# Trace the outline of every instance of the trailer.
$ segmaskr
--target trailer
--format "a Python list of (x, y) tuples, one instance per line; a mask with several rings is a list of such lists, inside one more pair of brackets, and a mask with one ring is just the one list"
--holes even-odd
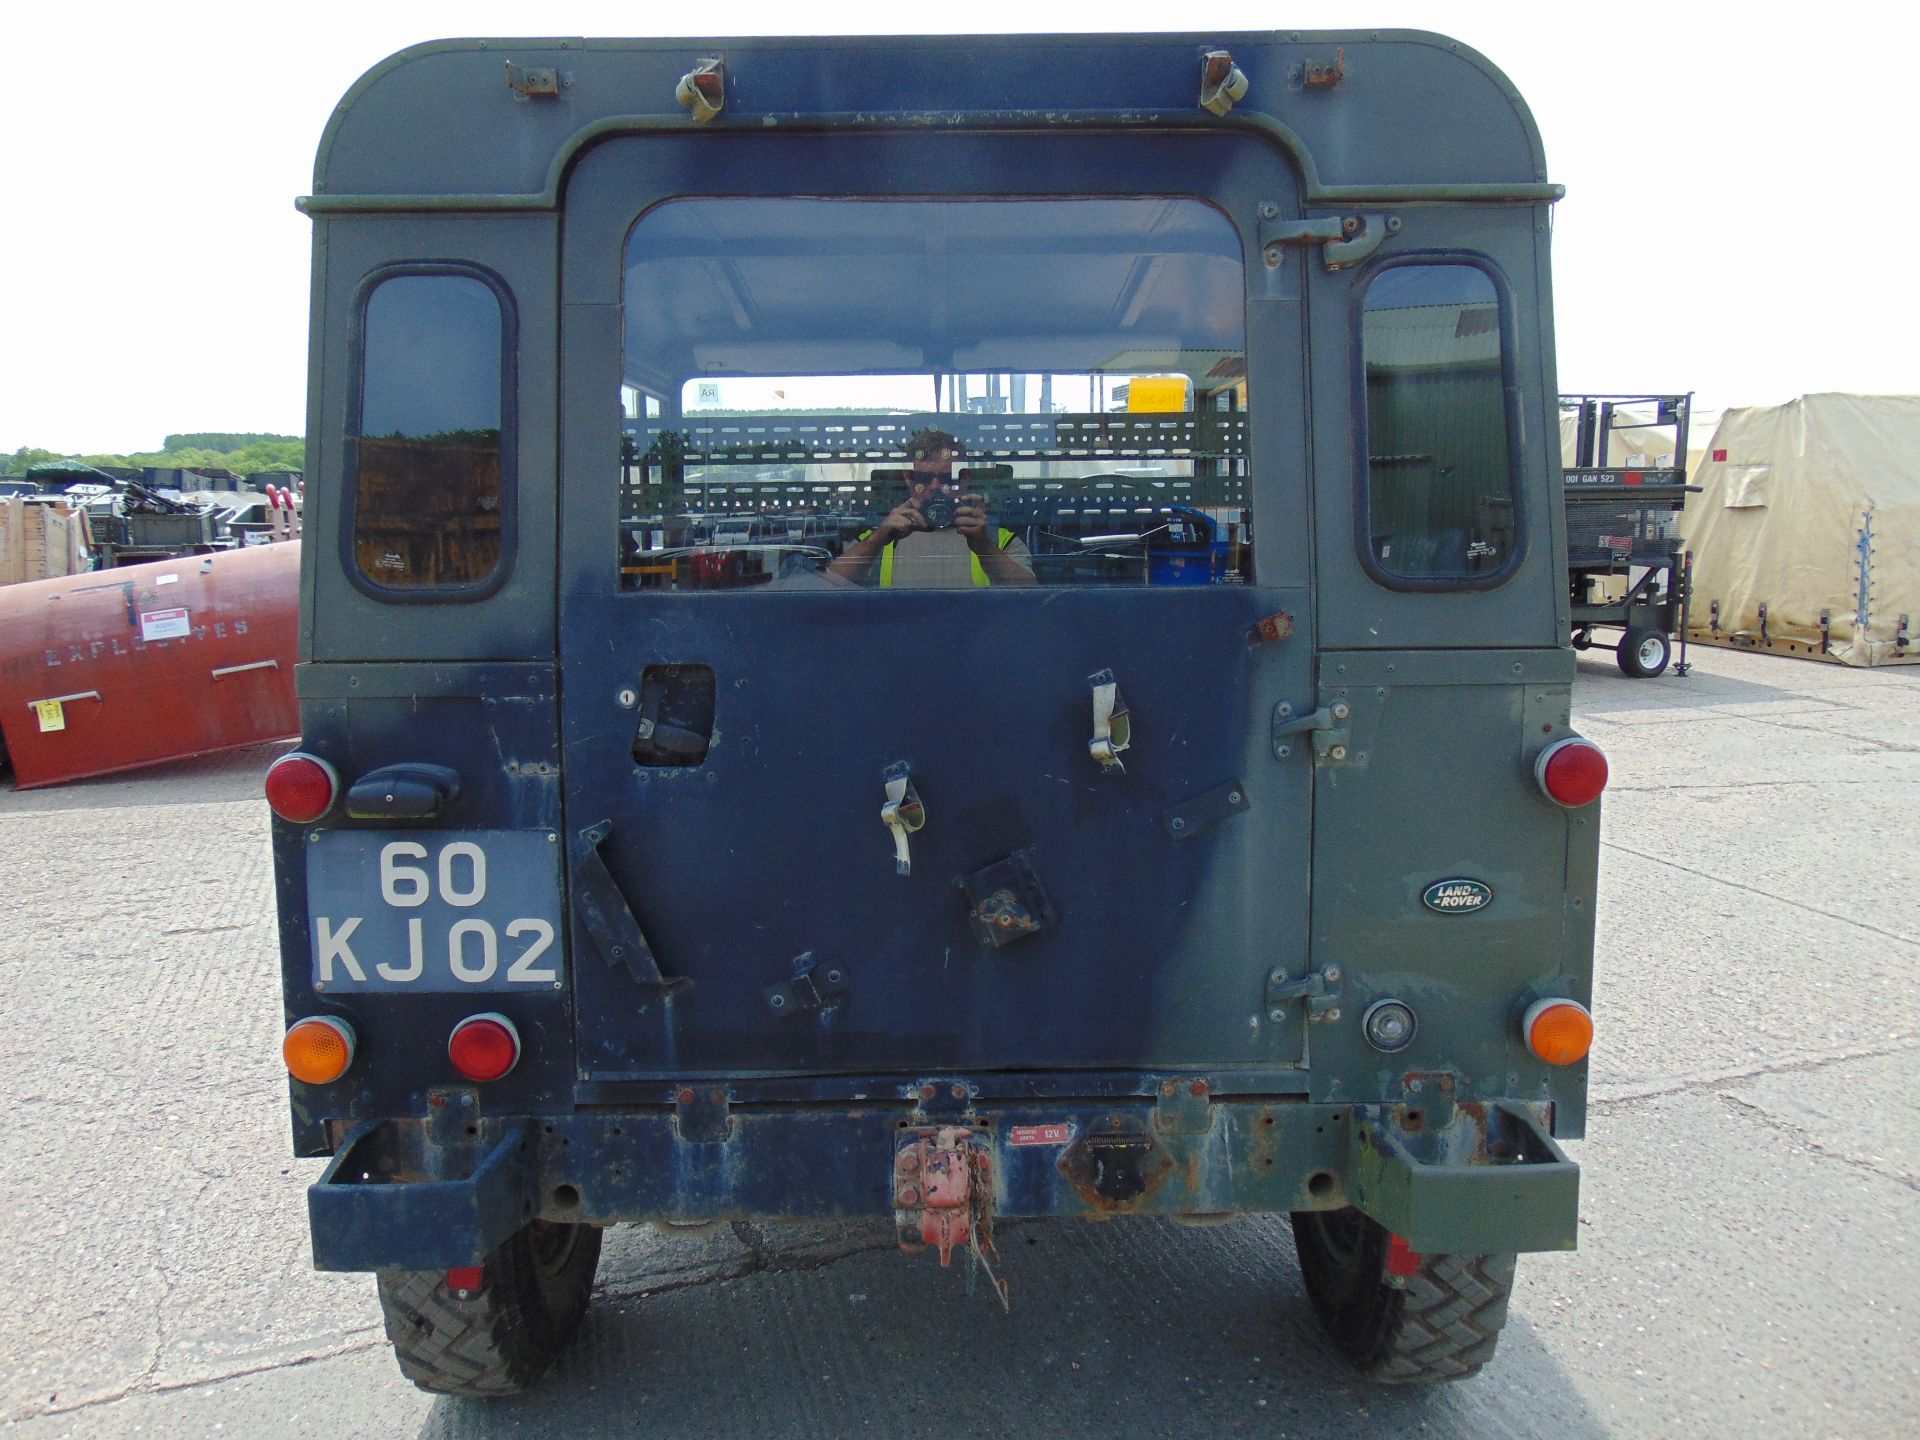
[[(1631, 678), (1650, 678), (1665, 672), (1673, 658), (1673, 636), (1679, 636), (1680, 651), (1674, 674), (1687, 674), (1686, 632), (1691, 584), (1691, 556), (1675, 530), (1688, 493), (1685, 465), (1692, 393), (1660, 395), (1562, 395), (1563, 422), (1572, 420), (1572, 463), (1563, 467), (1572, 643), (1575, 649), (1613, 649), (1620, 669)], [(1616, 643), (1596, 638), (1595, 629), (1620, 632)]]

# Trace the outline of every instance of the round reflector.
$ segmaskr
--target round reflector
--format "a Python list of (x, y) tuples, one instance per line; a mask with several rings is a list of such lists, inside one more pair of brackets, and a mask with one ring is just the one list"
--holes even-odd
[(1539, 1000), (1528, 1009), (1523, 1021), (1523, 1032), (1529, 1048), (1535, 1056), (1546, 1063), (1561, 1066), (1577, 1063), (1589, 1054), (1594, 1034), (1594, 1025), (1590, 1014), (1584, 1006), (1573, 1000), (1560, 998)]
[(1369, 1043), (1384, 1053), (1394, 1053), (1404, 1049), (1412, 1042), (1417, 1028), (1417, 1022), (1414, 1013), (1406, 1003), (1395, 999), (1383, 999), (1370, 1006), (1363, 1016), (1362, 1029)]
[(520, 1055), (520, 1040), (516, 1028), (507, 1017), (496, 1012), (488, 1012), (463, 1019), (454, 1029), (449, 1039), (448, 1052), (455, 1069), (465, 1078), (477, 1082), (491, 1081), (501, 1078), (513, 1069)]
[(338, 774), (328, 762), (305, 752), (295, 751), (281, 757), (270, 766), (264, 781), (267, 802), (277, 816), (293, 824), (307, 824), (319, 819), (332, 808), (339, 787)]
[(1544, 793), (1557, 804), (1569, 808), (1579, 808), (1597, 799), (1605, 788), (1608, 778), (1608, 762), (1599, 747), (1584, 739), (1567, 738), (1547, 747), (1536, 760), (1536, 778)]
[(289, 1073), (295, 1079), (308, 1084), (328, 1084), (339, 1078), (351, 1065), (355, 1051), (355, 1036), (352, 1027), (344, 1020), (329, 1015), (302, 1018), (290, 1027), (283, 1042), (283, 1057)]

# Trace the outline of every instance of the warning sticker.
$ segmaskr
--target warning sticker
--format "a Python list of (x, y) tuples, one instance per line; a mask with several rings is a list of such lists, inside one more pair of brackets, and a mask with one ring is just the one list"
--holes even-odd
[(183, 638), (189, 636), (191, 629), (188, 608), (180, 607), (140, 613), (141, 637), (143, 641), (153, 641), (172, 638)]
[(37, 718), (39, 731), (44, 733), (64, 730), (65, 724), (63, 702), (57, 698), (32, 702)]
[(1008, 1131), (1008, 1144), (1015, 1147), (1064, 1145), (1070, 1143), (1073, 1137), (1073, 1125), (1069, 1122), (1056, 1122), (1047, 1124), (1015, 1126)]

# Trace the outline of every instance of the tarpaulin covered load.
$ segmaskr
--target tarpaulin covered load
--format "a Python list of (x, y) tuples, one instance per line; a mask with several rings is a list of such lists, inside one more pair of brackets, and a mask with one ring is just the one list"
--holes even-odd
[(295, 542), (154, 562), (0, 588), (0, 733), (19, 788), (32, 788), (296, 734), (299, 727), (294, 691), (300, 548)]
[(1726, 411), (1693, 481), (1703, 488), (1687, 504), (1682, 528), (1695, 557), (1691, 639), (1869, 665), (1913, 661), (1920, 653), (1913, 640), (1920, 617), (1920, 395), (1872, 396), (1831, 393), (1805, 396), (1781, 406)]

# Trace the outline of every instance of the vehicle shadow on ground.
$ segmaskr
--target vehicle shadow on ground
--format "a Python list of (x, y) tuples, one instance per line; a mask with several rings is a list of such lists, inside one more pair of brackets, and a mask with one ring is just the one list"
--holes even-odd
[(1790, 701), (1839, 709), (1852, 708), (1845, 698), (1824, 692), (1823, 682), (1833, 682), (1840, 667), (1780, 657), (1768, 657), (1781, 669), (1777, 683), (1759, 682), (1702, 669), (1699, 661), (1722, 652), (1696, 648), (1690, 659), (1695, 663), (1684, 677), (1671, 669), (1655, 677), (1629, 678), (1620, 671), (1611, 652), (1597, 649), (1577, 653), (1575, 709), (1585, 713), (1708, 708), (1723, 705), (1745, 705)]
[(961, 1265), (943, 1273), (933, 1254), (901, 1255), (886, 1224), (785, 1227), (738, 1226), (705, 1240), (668, 1242), (685, 1255), (610, 1238), (592, 1310), (574, 1347), (542, 1386), (526, 1396), (492, 1402), (439, 1399), (419, 1431), (420, 1437), (513, 1435), (814, 1436), (913, 1434), (926, 1437), (1041, 1434), (1546, 1436), (1574, 1440), (1606, 1433), (1522, 1315), (1511, 1318), (1494, 1363), (1477, 1378), (1434, 1388), (1372, 1387), (1357, 1381), (1323, 1342), (1305, 1298), (1285, 1219), (1261, 1217), (1198, 1231), (1159, 1221), (1002, 1223), (1000, 1269), (1012, 1285), (1012, 1312), (1003, 1314), (983, 1285), (969, 1298)]
[(191, 803), (195, 804), (252, 801), (260, 803), (263, 826), (265, 821), (264, 776), (269, 765), (296, 742), (290, 740), (263, 742), (213, 754), (162, 762), (124, 773), (65, 782), (37, 789), (20, 790), (10, 767), (0, 767), (0, 815), (42, 813)]

